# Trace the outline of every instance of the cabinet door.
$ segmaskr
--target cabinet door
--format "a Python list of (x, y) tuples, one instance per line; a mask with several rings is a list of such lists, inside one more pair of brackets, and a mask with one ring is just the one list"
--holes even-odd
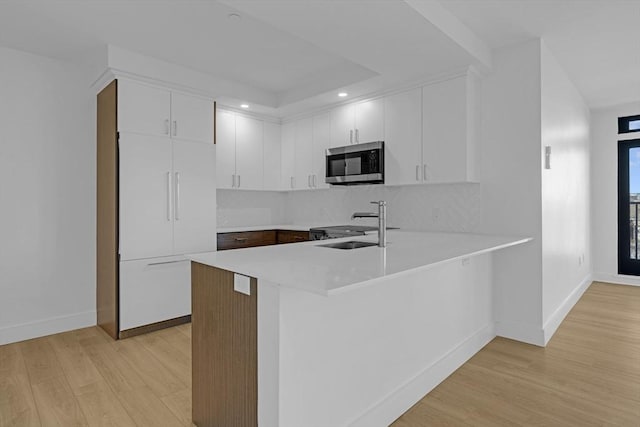
[(356, 104), (355, 109), (355, 128), (354, 143), (364, 143), (383, 140), (384, 134), (384, 99), (377, 99), (375, 100), (367, 101)]
[(295, 176), (294, 178), (295, 170), (295, 122), (290, 122), (282, 124), (281, 151), (281, 184), (283, 189), (290, 190), (295, 188)]
[(467, 110), (466, 77), (461, 77), (423, 87), (423, 177), (426, 182), (459, 182), (467, 180), (467, 161), (466, 157), (467, 137)]
[(421, 88), (412, 90), (389, 96), (385, 98), (385, 138), (385, 183), (391, 185), (414, 184), (422, 181), (422, 111)]
[(330, 111), (331, 125), (331, 135), (330, 146), (333, 147), (343, 146), (351, 144), (355, 142), (354, 127), (354, 104), (349, 104), (334, 109)]
[(172, 136), (180, 139), (204, 142), (213, 144), (213, 119), (214, 113), (212, 101), (206, 99), (175, 92), (172, 92), (171, 96)]
[(280, 124), (264, 121), (264, 128), (264, 189), (269, 190), (282, 190), (281, 181), (281, 128)]
[(216, 178), (217, 188), (221, 188), (226, 189), (235, 187), (236, 161), (236, 120), (235, 113), (224, 110), (217, 110), (217, 123), (216, 130), (217, 134), (216, 141)]
[(216, 250), (216, 223), (215, 146), (211, 144), (204, 144), (200, 142), (173, 141), (174, 203), (174, 254), (178, 255), (193, 252), (203, 252)]
[(190, 264), (188, 260), (176, 257), (120, 262), (120, 269), (119, 303), (120, 330), (124, 330), (184, 316), (191, 314), (191, 297)]
[(314, 188), (327, 188), (330, 186), (325, 183), (326, 173), (326, 150), (329, 146), (330, 134), (330, 115), (329, 113), (313, 116), (313, 135), (312, 158), (312, 183)]
[(126, 260), (171, 255), (173, 251), (173, 196), (172, 153), (171, 142), (168, 138), (131, 134), (121, 134), (119, 142), (119, 188), (120, 248), (121, 260)]
[(263, 121), (239, 115), (236, 115), (236, 176), (237, 174), (236, 188), (244, 189), (257, 190), (263, 189)]
[(169, 136), (170, 132), (170, 91), (153, 87), (126, 80), (118, 80), (118, 130), (121, 132), (130, 132), (158, 136)]
[(295, 130), (295, 177), (294, 181), (296, 189), (308, 189), (312, 188), (311, 176), (312, 174), (312, 154), (313, 132), (313, 122), (312, 118), (307, 118), (296, 121)]

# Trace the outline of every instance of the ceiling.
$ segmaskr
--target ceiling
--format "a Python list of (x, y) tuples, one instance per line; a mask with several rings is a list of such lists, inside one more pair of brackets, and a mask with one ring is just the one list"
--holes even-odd
[[(640, 0), (429, 0), (12, 0), (1, 0), (0, 5), (0, 45), (64, 60), (72, 59), (109, 44), (239, 83), (273, 95), (274, 103), (268, 106), (282, 115), (337, 102), (337, 90), (346, 90), (354, 98), (390, 86), (397, 86), (462, 68), (470, 64), (487, 69), (491, 66), (489, 48), (498, 48), (541, 36), (574, 81), (590, 106), (594, 108), (640, 100)], [(229, 18), (230, 13), (240, 15), (240, 19)], [(234, 94), (220, 94), (231, 100)]]

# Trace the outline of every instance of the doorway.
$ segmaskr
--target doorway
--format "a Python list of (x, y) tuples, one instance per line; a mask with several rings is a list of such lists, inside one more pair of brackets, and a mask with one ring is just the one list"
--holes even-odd
[(618, 141), (618, 274), (640, 275), (640, 145), (640, 139)]

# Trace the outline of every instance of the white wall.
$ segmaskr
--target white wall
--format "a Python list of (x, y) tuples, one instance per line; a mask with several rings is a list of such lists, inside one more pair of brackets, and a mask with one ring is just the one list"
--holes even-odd
[(0, 150), (0, 237), (0, 344), (95, 324), (95, 136), (93, 132), (95, 108), (86, 83), (75, 66), (46, 58), (0, 47)]
[(618, 283), (640, 285), (640, 279), (632, 276), (618, 275), (617, 220), (617, 161), (618, 140), (638, 138), (635, 134), (618, 135), (617, 120), (620, 117), (640, 114), (640, 102), (637, 102), (594, 111), (592, 115), (592, 134), (591, 157), (592, 161), (591, 176), (592, 214), (592, 248), (594, 279)]
[[(542, 162), (542, 266), (543, 324), (547, 341), (590, 282), (591, 265), (590, 194), (590, 152), (590, 112), (582, 97), (550, 51), (541, 43), (542, 87), (542, 114), (541, 118), (542, 140), (540, 151)], [(551, 146), (551, 169), (544, 169), (544, 146)]]
[(497, 334), (503, 336), (538, 344), (542, 343), (542, 290), (542, 239), (540, 144), (541, 139), (540, 40), (533, 40), (528, 42), (494, 51), (493, 71), (483, 79), (481, 96), (482, 110), (481, 132), (482, 138), (481, 165), (483, 170), (480, 179), (482, 214), (480, 231), (491, 234), (534, 237), (533, 242), (496, 253), (494, 257), (494, 309)]

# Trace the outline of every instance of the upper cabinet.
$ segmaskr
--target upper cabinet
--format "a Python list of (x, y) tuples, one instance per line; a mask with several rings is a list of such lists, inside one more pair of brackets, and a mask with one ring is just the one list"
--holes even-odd
[(472, 72), (466, 75), (423, 87), (422, 100), (422, 131), (423, 135), (422, 170), (422, 182), (436, 183), (445, 182), (471, 182), (477, 180), (476, 136), (478, 132), (476, 121), (478, 110), (476, 91), (476, 77)]
[(214, 107), (211, 100), (123, 79), (118, 83), (118, 110), (119, 114), (118, 131), (156, 136), (163, 136), (213, 144), (213, 125)]
[[(293, 149), (289, 150), (285, 148), (288, 129), (273, 121), (259, 119), (224, 109), (218, 109), (216, 130), (217, 136), (217, 155), (216, 170), (219, 189), (262, 190), (279, 191), (289, 189), (292, 181), (282, 182), (284, 164), (293, 166), (294, 160), (283, 162), (283, 156), (289, 153), (293, 156)], [(287, 175), (293, 176), (293, 172)]]
[(282, 131), (282, 175), (283, 189), (290, 190), (304, 190), (324, 188), (329, 188), (325, 181), (325, 152), (329, 145), (330, 131), (330, 113), (325, 113), (284, 124)]
[(384, 99), (376, 99), (374, 100), (366, 101), (353, 104), (349, 104), (333, 109), (330, 116), (331, 128), (331, 133), (330, 146), (334, 147), (382, 140), (384, 135)]
[(392, 185), (413, 184), (422, 182), (422, 96), (421, 87), (411, 90), (392, 95), (385, 98), (385, 115), (384, 122), (385, 134), (384, 138), (385, 144), (385, 184)]

